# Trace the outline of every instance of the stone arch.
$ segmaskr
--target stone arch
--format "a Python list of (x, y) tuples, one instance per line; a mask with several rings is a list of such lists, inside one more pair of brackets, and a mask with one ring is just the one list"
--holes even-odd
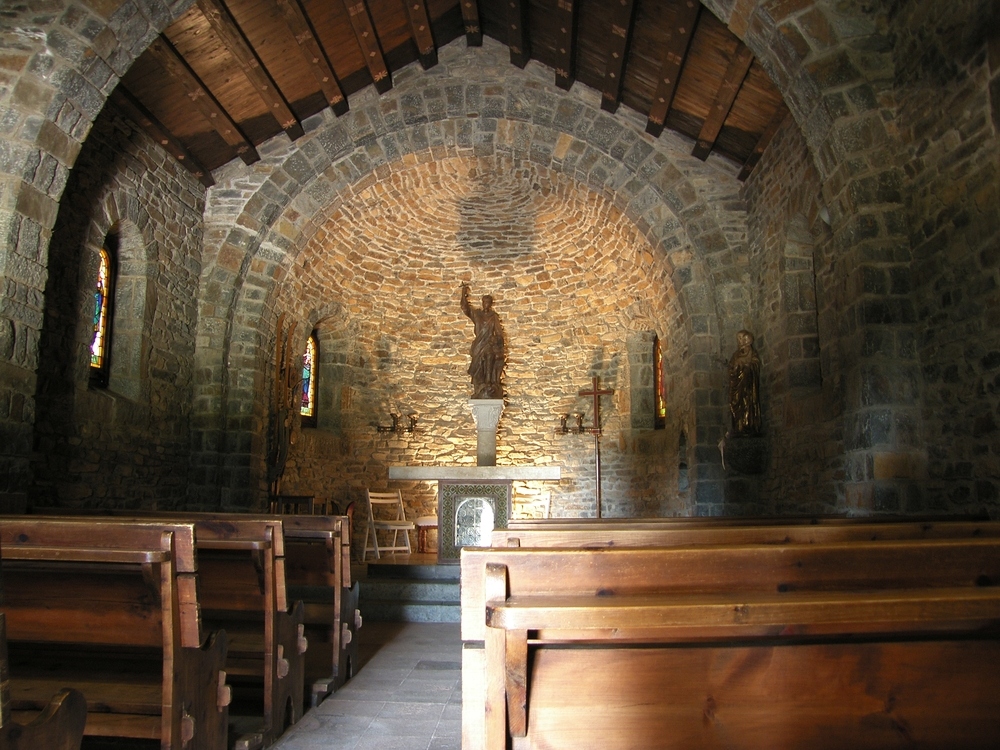
[[(245, 297), (241, 306), (234, 314), (234, 334), (242, 368), (259, 371), (264, 370), (268, 350), (264, 342), (270, 340), (276, 314), (274, 296), (277, 283), (272, 280), (287, 277), (310, 236), (315, 235), (322, 226), (322, 221), (336, 215), (347, 201), (356, 199), (362, 186), (355, 190), (344, 189), (333, 202), (312, 218), (313, 230), (299, 232), (299, 243), (293, 246), (281, 261), (280, 270), (258, 267), (255, 280), (271, 280), (272, 284), (269, 289), (244, 287)], [(701, 270), (699, 262), (683, 242), (683, 237), (671, 236), (672, 258), (681, 271), (676, 285), (681, 294), (692, 296), (688, 308), (694, 311), (696, 320), (690, 324), (698, 330), (684, 334), (685, 342), (700, 338), (705, 340), (700, 344), (686, 343), (684, 348), (689, 368), (695, 360), (699, 366), (711, 367), (710, 360), (697, 354), (713, 347), (711, 331), (717, 328), (713, 316), (712, 293), (705, 289), (712, 279)], [(228, 419), (235, 421), (235, 414), (244, 415), (261, 402), (251, 387), (254, 380), (243, 378), (247, 388), (239, 394), (230, 391), (230, 399), (241, 398), (240, 404), (234, 404), (234, 412)], [(397, 170), (404, 174), (412, 164), (427, 164), (426, 160), (419, 158), (409, 162), (405, 159), (379, 169), (379, 178), (365, 180), (366, 186), (378, 185), (378, 179), (389, 180)], [(319, 319), (324, 314), (302, 308), (295, 310), (295, 297), (286, 294), (280, 311), (304, 322)], [(678, 276), (677, 269), (668, 260), (664, 245), (660, 243), (661, 262), (672, 271), (659, 278), (673, 290), (672, 276)], [(577, 187), (612, 208), (613, 203), (583, 184)], [(703, 382), (696, 385), (692, 374), (686, 386), (692, 392), (686, 397), (693, 401), (693, 388), (708, 388), (709, 384)], [(264, 245), (261, 254), (273, 259), (278, 256), (279, 248)], [(443, 155), (435, 163), (434, 171), (446, 169), (450, 159)], [(260, 424), (267, 416), (262, 412), (255, 412), (251, 420)], [(560, 171), (548, 170), (553, 176), (565, 181), (568, 177)], [(520, 169), (547, 169), (530, 163), (521, 165)], [(702, 419), (717, 419), (717, 415), (702, 413)], [(477, 157), (456, 155), (452, 159), (473, 159)], [(511, 161), (510, 169), (518, 169), (519, 162)], [(692, 294), (688, 286), (699, 287), (698, 293)], [(254, 342), (263, 346), (254, 354)], [(648, 239), (647, 233), (636, 230), (637, 234)], [(691, 316), (684, 316), (686, 327)], [(568, 183), (577, 184), (572, 177)], [(235, 435), (234, 442), (241, 442)]]
[[(422, 100), (405, 91), (392, 92), (369, 106), (354, 106), (348, 115), (335, 121), (327, 112), (310, 121), (310, 133), (293, 147), (275, 148), (267, 160), (251, 170), (262, 177), (248, 180), (240, 167), (240, 185), (255, 185), (238, 213), (226, 213), (226, 230), (205, 252), (201, 329), (211, 346), (197, 352), (199, 368), (216, 374), (206, 389), (223, 401), (223, 412), (202, 421), (222, 435), (212, 440), (223, 445), (228, 427), (250, 416), (245, 405), (253, 403), (253, 383), (246, 378), (236, 385), (227, 378), (230, 371), (259, 370), (263, 351), (255, 348), (270, 337), (257, 323), (274, 318), (267, 303), (272, 285), (283, 277), (303, 242), (338, 203), (338, 196), (349, 195), (392, 171), (394, 165), (458, 155), (510, 155), (573, 177), (619, 207), (654, 245), (670, 254), (673, 264), (668, 284), (684, 296), (696, 336), (714, 341), (719, 331), (718, 295), (710, 289), (716, 282), (704, 260), (712, 257), (712, 268), (738, 264), (734, 248), (745, 239), (737, 221), (721, 221), (718, 206), (738, 204), (738, 183), (727, 178), (695, 184), (684, 173), (695, 164), (678, 139), (664, 138), (654, 142), (641, 134), (640, 122), (617, 122), (580, 97), (531, 83), (521, 92), (514, 86), (491, 83), (494, 119), (479, 118), (483, 86), (475, 82), (457, 82), (442, 75), (441, 80), (423, 81)], [(407, 106), (448, 97), (457, 102), (448, 117), (433, 120), (430, 109), (402, 118), (384, 116), (393, 109), (385, 102), (398, 96)], [(453, 49), (441, 59), (461, 58), (465, 51)], [(210, 190), (206, 215), (212, 223), (213, 202)], [(499, 60), (501, 44), (485, 53)], [(719, 348), (703, 341), (697, 351)], [(685, 288), (699, 286), (695, 295)]]
[[(14, 366), (33, 372), (41, 322), (38, 310), (24, 309), (13, 301), (40, 291), (20, 261), (12, 264), (13, 255), (41, 259), (46, 266), (51, 231), (64, 184), (92, 122), (114, 84), (157, 33), (190, 5), (190, 0), (181, 0), (174, 6), (125, 0), (109, 9), (107, 17), (83, 8), (64, 14), (58, 1), (38, 25), (27, 9), (8, 23), (22, 32), (14, 59), (21, 67), (11, 73), (11, 84), (0, 96), (0, 105), (10, 105), (14, 124), (6, 173), (13, 178), (5, 204), (16, 207), (0, 216), (7, 240), (0, 254), (0, 269), (9, 290), (0, 312), (7, 324), (3, 352), (9, 351)], [(836, 5), (823, 0), (787, 11), (763, 2), (733, 6), (725, 0), (707, 0), (706, 4), (752, 48), (775, 81), (809, 141), (809, 150), (826, 180), (826, 191), (840, 243), (849, 243), (854, 209), (869, 206), (873, 196), (891, 198), (900, 180), (891, 170), (846, 178), (837, 170), (847, 154), (864, 154), (867, 144), (886, 145), (885, 130), (878, 117), (886, 100), (883, 82), (893, 76), (879, 41), (882, 25), (862, 10), (838, 17)], [(11, 420), (29, 423), (34, 410), (28, 409)], [(807, 18), (816, 20), (812, 33), (804, 33)]]

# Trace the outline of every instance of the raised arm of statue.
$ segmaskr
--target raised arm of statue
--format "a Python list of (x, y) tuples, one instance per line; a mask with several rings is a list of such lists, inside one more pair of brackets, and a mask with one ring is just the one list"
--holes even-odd
[(472, 310), (469, 296), (470, 294), (470, 289), (468, 283), (463, 283), (461, 286), (461, 292), (460, 305), (463, 312), (466, 316), (472, 318)]

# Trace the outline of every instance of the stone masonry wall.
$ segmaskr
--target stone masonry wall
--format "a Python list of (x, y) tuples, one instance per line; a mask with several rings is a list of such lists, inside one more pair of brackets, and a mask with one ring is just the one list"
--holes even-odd
[[(54, 230), (40, 356), (35, 433), (34, 481), (29, 498), (30, 505), (67, 507), (182, 508), (186, 497), (190, 444), (191, 384), (204, 188), (153, 141), (117, 117), (101, 116), (95, 124), (70, 179)], [(98, 251), (110, 230), (119, 233), (119, 270), (112, 331), (110, 384), (106, 389), (87, 386)]]
[[(380, 284), (395, 253), (409, 253), (410, 229), (428, 217), (449, 227), (469, 255), (486, 255), (495, 225), (467, 226), (481, 202), (495, 223), (509, 210), (521, 211), (499, 226), (501, 238), (531, 246), (538, 231), (518, 205), (482, 203), (476, 193), (491, 190), (490, 173), (482, 169), (457, 196), (436, 195), (442, 176), (433, 164), (473, 164), (476, 158), (503, 168), (499, 185), (514, 185), (503, 200), (526, 195), (523, 182), (537, 170), (539, 190), (585, 189), (618, 213), (614, 219), (648, 247), (643, 263), (656, 266), (655, 293), (675, 296), (684, 314), (655, 319), (656, 306), (639, 290), (608, 302), (600, 285), (590, 284), (586, 292), (596, 298), (586, 323), (605, 317), (605, 307), (632, 321), (632, 332), (656, 332), (668, 345), (671, 426), (652, 442), (662, 443), (675, 476), (680, 474), (680, 435), (685, 434), (692, 485), (713, 491), (719, 458), (706, 449), (721, 436), (721, 374), (717, 372), (719, 317), (729, 301), (748, 299), (733, 268), (745, 235), (745, 219), (736, 181), (723, 170), (694, 161), (684, 140), (667, 134), (656, 140), (642, 134), (642, 122), (633, 117), (612, 118), (599, 110), (600, 94), (581, 87), (560, 93), (543, 67), (511, 68), (503, 47), (487, 40), (482, 48), (468, 50), (459, 43), (442, 49), (438, 66), (426, 73), (411, 67), (394, 76), (394, 89), (379, 98), (364, 92), (352, 98), (352, 111), (338, 119), (325, 112), (306, 122), (307, 134), (292, 146), (280, 138), (261, 146), (261, 163), (219, 171), (209, 195), (195, 402), (196, 492), (209, 505), (217, 488), (222, 508), (259, 504), (268, 415), (268, 383), (273, 365), (274, 328), (280, 314), (292, 315), (302, 339), (317, 321), (336, 319), (353, 326), (355, 309), (366, 290), (335, 302), (318, 293), (303, 294), (293, 311), (285, 284), (322, 256), (309, 248), (337, 214), (346, 225), (375, 210), (377, 243), (346, 239), (369, 284)], [(616, 396), (629, 403), (625, 330), (613, 348), (590, 330), (585, 346), (606, 349), (587, 357), (577, 382), (559, 392), (573, 394), (590, 383), (590, 371), (621, 371)], [(391, 175), (419, 165), (428, 165), (419, 185), (395, 188), (421, 208), (395, 212), (379, 203)], [(721, 491), (688, 498), (687, 486), (669, 505), (698, 503), (706, 513), (722, 511)], [(553, 270), (533, 260), (504, 281), (521, 276), (550, 284)], [(623, 451), (652, 451), (641, 435), (625, 434)], [(540, 226), (559, 237), (547, 224), (557, 221), (558, 197), (547, 197), (556, 208), (546, 208)], [(598, 263), (604, 263), (599, 237), (584, 237)], [(438, 276), (448, 275), (446, 262), (431, 255)], [(571, 232), (581, 218), (567, 212), (562, 219)], [(420, 309), (440, 303), (439, 295), (418, 300)], [(388, 405), (378, 403), (379, 419), (388, 423)], [(560, 411), (543, 418), (555, 430)], [(561, 293), (561, 279), (550, 287), (553, 299)], [(457, 295), (457, 278), (447, 288)], [(665, 482), (676, 490), (680, 478)]]
[[(593, 375), (616, 393), (602, 398), (602, 511), (607, 517), (678, 514), (676, 446), (666, 460), (664, 430), (632, 430), (630, 367), (650, 368), (646, 382), (652, 392), (652, 359), (629, 364), (628, 341), (634, 332), (658, 332), (662, 339), (680, 326), (681, 312), (668, 286), (658, 282), (667, 272), (665, 261), (611, 203), (562, 175), (527, 161), (470, 157), (393, 163), (338, 207), (305, 245), (278, 294), (277, 306), (308, 322), (300, 339), (314, 327), (320, 334), (319, 430), (305, 429), (291, 453), (283, 491), (316, 493), (343, 501), (363, 499), (363, 487), (384, 488), (390, 464), (475, 465), (476, 431), (469, 408), (468, 352), (473, 327), (459, 307), (459, 283), (470, 282), (474, 306), (489, 292), (507, 333), (506, 405), (497, 440), (498, 464), (553, 464), (563, 466), (562, 482), (519, 484), (515, 492), (515, 513), (538, 516), (547, 495), (552, 516), (595, 515), (594, 439), (590, 434), (560, 434), (560, 414), (582, 414), (585, 428), (594, 424), (592, 399), (576, 395), (590, 386)], [(435, 502), (432, 483), (403, 485), (412, 515), (434, 514)], [(377, 425), (390, 425), (390, 412), (418, 417), (413, 434), (379, 434)]]
[(924, 393), (922, 441), (927, 451), (922, 455), (926, 508), (935, 511), (1000, 511), (1000, 189), (1000, 33), (1000, 11), (996, 3), (964, 2), (903, 4), (895, 21), (900, 133), (909, 146), (907, 205), (909, 236), (914, 251), (913, 280), (919, 322), (917, 346), (921, 362)]
[[(762, 361), (761, 390), (764, 435), (769, 446), (769, 460), (764, 474), (752, 478), (730, 470), (727, 489), (733, 505), (747, 504), (766, 514), (833, 512), (837, 506), (836, 484), (843, 478), (841, 460), (843, 444), (838, 435), (842, 395), (839, 388), (841, 362), (836, 358), (819, 356), (836, 338), (837, 320), (830, 316), (830, 305), (818, 303), (817, 296), (828, 297), (823, 270), (829, 266), (829, 228), (820, 217), (821, 188), (798, 126), (788, 118), (744, 187), (749, 209), (749, 239), (756, 314), (750, 326)], [(826, 311), (821, 321), (820, 306)]]

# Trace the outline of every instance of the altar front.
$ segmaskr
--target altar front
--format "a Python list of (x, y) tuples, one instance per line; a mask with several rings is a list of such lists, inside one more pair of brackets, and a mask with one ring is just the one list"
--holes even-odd
[(389, 466), (389, 480), (436, 481), (438, 485), (438, 563), (459, 563), (462, 546), (489, 546), (489, 533), (495, 528), (506, 528), (512, 512), (512, 482), (517, 481), (560, 481), (562, 467), (552, 466)]

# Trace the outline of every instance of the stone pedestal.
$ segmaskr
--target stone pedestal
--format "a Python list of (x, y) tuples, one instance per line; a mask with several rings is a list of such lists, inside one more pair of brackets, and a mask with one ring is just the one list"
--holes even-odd
[(498, 423), (504, 407), (504, 399), (470, 399), (469, 403), (477, 429), (477, 466), (496, 466), (496, 438)]

